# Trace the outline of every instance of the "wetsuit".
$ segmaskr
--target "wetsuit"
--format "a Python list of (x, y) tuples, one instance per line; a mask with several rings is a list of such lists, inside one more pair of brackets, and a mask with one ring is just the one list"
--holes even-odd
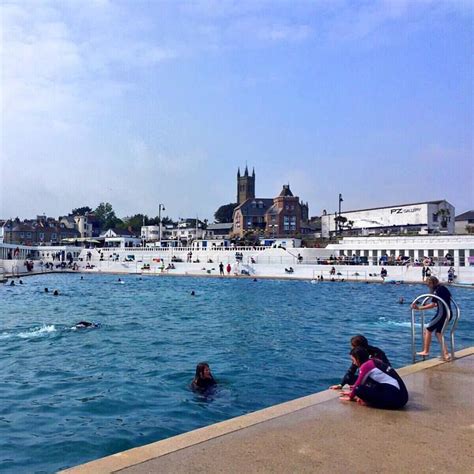
[(193, 388), (201, 390), (206, 390), (211, 387), (217, 384), (213, 377), (210, 378), (201, 378), (193, 380), (192, 384)]
[[(356, 375), (358, 367), (354, 364), (352, 364), (345, 374), (340, 384), (342, 388), (345, 384), (353, 385), (357, 379), (357, 375)], [(376, 347), (372, 346), (367, 346), (367, 350), (371, 359), (375, 358), (380, 360), (390, 366), (390, 363), (384, 352), (380, 349)]]
[(399, 409), (406, 405), (408, 398), (408, 393), (405, 385), (403, 381), (394, 369), (389, 365), (377, 359), (370, 359), (361, 365), (358, 378), (350, 394), (351, 400), (356, 396), (368, 404), (377, 408), (394, 409)]
[[(443, 327), (446, 319), (447, 314), (444, 304), (435, 299), (431, 301), (437, 305), (437, 311), (435, 315), (431, 320), (426, 326), (426, 329), (431, 332), (436, 331), (436, 333), (441, 333)], [(434, 289), (433, 294), (442, 299), (447, 305), (451, 314), (451, 293), (445, 286), (439, 285)]]

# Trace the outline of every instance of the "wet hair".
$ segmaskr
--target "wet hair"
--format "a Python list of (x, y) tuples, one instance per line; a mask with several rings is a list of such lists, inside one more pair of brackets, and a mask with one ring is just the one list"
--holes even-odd
[(357, 347), (368, 348), (369, 344), (368, 345), (368, 340), (362, 335), (356, 335), (351, 338), (351, 346), (355, 348)]
[(360, 365), (361, 365), (367, 361), (368, 361), (370, 357), (368, 352), (366, 348), (359, 346), (360, 347), (355, 347), (350, 351), (350, 355), (354, 357)]
[(204, 369), (206, 368), (210, 368), (208, 363), (204, 362), (199, 362), (196, 367), (195, 378), (194, 380), (196, 381), (203, 378)]
[(427, 284), (428, 283), (433, 283), (431, 284), (435, 287), (439, 285), (439, 281), (438, 278), (434, 276), (431, 276), (426, 279)]
[(48, 288), (44, 288), (44, 292), (47, 292), (45, 293), (49, 292), (49, 289)]

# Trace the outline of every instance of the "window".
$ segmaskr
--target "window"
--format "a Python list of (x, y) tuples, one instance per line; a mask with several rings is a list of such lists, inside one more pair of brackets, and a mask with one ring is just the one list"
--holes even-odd
[(51, 235), (51, 239), (54, 240), (58, 239), (57, 238), (57, 234), (56, 233), (52, 233)]
[(290, 219), (290, 227), (292, 231), (296, 230), (296, 217), (294, 216), (293, 215)]
[(44, 240), (44, 232), (40, 232), (39, 234), (39, 238), (40, 240)]
[(20, 237), (23, 238), (24, 238), (24, 232), (20, 232)]
[(27, 232), (26, 236), (28, 237), (26, 238), (31, 238), (32, 234), (31, 232)]
[(438, 222), (438, 215), (435, 213), (433, 213), (433, 222)]

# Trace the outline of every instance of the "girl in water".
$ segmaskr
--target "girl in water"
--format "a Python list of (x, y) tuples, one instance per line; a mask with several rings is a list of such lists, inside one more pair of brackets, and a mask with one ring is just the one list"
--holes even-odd
[(201, 390), (205, 390), (211, 387), (216, 385), (216, 382), (211, 373), (210, 369), (209, 364), (205, 363), (206, 362), (202, 362), (197, 365), (194, 379), (193, 380), (191, 386), (194, 389)]
[(342, 392), (341, 401), (352, 401), (357, 400), (360, 404), (373, 406), (373, 407), (389, 409), (400, 409), (408, 402), (408, 393), (405, 385), (403, 381), (394, 369), (389, 365), (376, 358), (370, 359), (368, 351), (362, 347), (356, 347), (350, 352), (353, 363), (359, 367), (359, 375), (355, 383), (350, 392)]

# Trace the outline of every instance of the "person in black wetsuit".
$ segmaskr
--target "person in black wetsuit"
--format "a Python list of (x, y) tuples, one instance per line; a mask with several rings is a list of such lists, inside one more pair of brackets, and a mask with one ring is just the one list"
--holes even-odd
[[(351, 338), (351, 345), (353, 349), (357, 347), (361, 347), (366, 349), (371, 359), (378, 359), (385, 363), (385, 364), (390, 365), (388, 358), (382, 350), (374, 346), (370, 346), (367, 339), (362, 335), (357, 335)], [(353, 385), (357, 379), (357, 374), (358, 366), (353, 363), (347, 371), (341, 380), (340, 384), (333, 385), (329, 388), (335, 390), (340, 390), (346, 385)]]
[[(419, 355), (424, 356), (428, 356), (432, 339), (432, 333), (435, 331), (443, 351), (443, 357), (445, 360), (449, 360), (450, 356), (444, 343), (443, 340), (442, 330), (446, 320), (447, 312), (444, 304), (433, 298), (432, 302), (419, 307), (417, 304), (412, 304), (412, 309), (417, 310), (423, 310), (437, 308), (437, 312), (430, 322), (425, 326), (424, 343), (423, 351), (416, 353)], [(431, 293), (442, 299), (448, 307), (451, 314), (451, 293), (445, 286), (441, 285), (436, 277), (432, 276), (425, 279)]]
[(85, 321), (81, 321), (74, 325), (74, 327), (77, 329), (96, 328), (98, 328), (100, 325), (97, 323)]
[(216, 382), (211, 373), (210, 369), (209, 364), (205, 363), (206, 362), (202, 362), (197, 365), (196, 369), (195, 376), (191, 384), (192, 389), (203, 391), (207, 389), (216, 385)]

